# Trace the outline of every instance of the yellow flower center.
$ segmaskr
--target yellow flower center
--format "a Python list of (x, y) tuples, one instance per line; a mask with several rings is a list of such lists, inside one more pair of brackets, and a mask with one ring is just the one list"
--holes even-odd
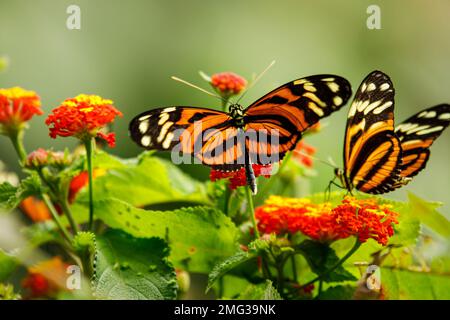
[(77, 107), (82, 104), (84, 107), (79, 109), (80, 111), (85, 112), (91, 112), (96, 107), (102, 105), (112, 105), (114, 101), (107, 99), (105, 99), (97, 95), (80, 94), (74, 98), (66, 100), (62, 103), (63, 106), (72, 107)]
[(31, 97), (37, 97), (37, 96), (36, 92), (26, 90), (20, 87), (13, 87), (11, 88), (1, 88), (0, 91), (0, 95), (4, 96), (9, 99), (15, 99)]

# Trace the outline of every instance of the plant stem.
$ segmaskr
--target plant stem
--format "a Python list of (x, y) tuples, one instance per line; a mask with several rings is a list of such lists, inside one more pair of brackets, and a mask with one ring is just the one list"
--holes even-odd
[(93, 147), (94, 139), (90, 138), (90, 139), (85, 141), (86, 154), (87, 160), (88, 171), (89, 189), (89, 218), (88, 229), (92, 231), (93, 223), (94, 208), (93, 201), (93, 170), (92, 165), (93, 151)]
[(23, 145), (23, 130), (19, 129), (12, 132), (8, 135), (19, 157), (20, 163), (22, 164), (25, 162), (27, 154)]
[(245, 187), (248, 205), (248, 208), (250, 212), (250, 217), (251, 217), (254, 230), (255, 238), (259, 240), (260, 236), (257, 225), (256, 220), (254, 209), (253, 199), (252, 192), (249, 186), (247, 186)]
[(227, 99), (223, 99), (222, 102), (222, 111), (226, 112), (228, 111), (227, 107), (229, 99), (230, 98), (225, 98)]
[(66, 198), (64, 198), (60, 200), (59, 203), (61, 206), (61, 208), (66, 216), (70, 224), (72, 229), (75, 234), (79, 232), (79, 230), (78, 226), (73, 217), (69, 206)]
[(301, 288), (305, 288), (305, 287), (314, 283), (319, 280), (320, 280), (327, 274), (333, 271), (340, 266), (350, 257), (356, 252), (361, 245), (362, 243), (358, 240), (360, 239), (356, 239), (355, 243), (351, 249), (332, 267), (322, 274), (317, 276), (317, 277), (312, 280), (301, 286)]
[(65, 238), (70, 244), (71, 242), (71, 236), (67, 231), (65, 227), (62, 224), (58, 214), (51, 201), (48, 195), (44, 193), (41, 195), (51, 214), (55, 222)]
[(295, 255), (293, 255), (289, 258), (291, 259), (291, 263), (293, 275), (293, 280), (297, 283), (298, 281), (297, 268), (296, 266)]

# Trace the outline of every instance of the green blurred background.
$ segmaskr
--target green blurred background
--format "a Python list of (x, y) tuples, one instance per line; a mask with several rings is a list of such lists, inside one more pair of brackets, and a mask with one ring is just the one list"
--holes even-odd
[[(201, 84), (198, 69), (207, 72), (233, 71), (249, 78), (266, 67), (274, 59), (278, 62), (247, 95), (242, 104), (247, 105), (276, 86), (299, 77), (322, 73), (333, 73), (347, 77), (355, 90), (366, 74), (377, 68), (392, 76), (396, 89), (396, 118), (399, 122), (421, 109), (443, 102), (450, 102), (450, 1), (361, 1), (268, 1), (256, 0), (238, 1), (174, 0), (168, 1), (70, 0), (0, 0), (0, 55), (8, 55), (10, 62), (9, 68), (0, 74), (0, 87), (20, 86), (40, 93), (46, 115), (63, 100), (81, 93), (95, 93), (113, 100), (125, 116), (116, 122), (117, 146), (112, 152), (123, 157), (135, 156), (141, 151), (127, 136), (128, 121), (138, 113), (157, 106), (188, 105), (219, 108), (220, 101), (170, 80), (171, 74)], [(448, 129), (433, 146), (431, 158), (426, 169), (409, 185), (389, 195), (404, 200), (408, 189), (427, 199), (447, 203), (441, 211), (448, 212), (450, 200), (449, 142), (450, 134)], [(320, 134), (311, 137), (306, 140), (318, 148), (318, 157), (325, 159), (330, 156), (342, 166), (342, 147), (347, 108), (324, 120), (327, 125)], [(44, 124), (45, 115), (33, 119), (25, 141), (27, 149), (73, 147), (77, 142), (71, 138), (51, 140)], [(81, 30), (67, 30), (66, 25), (66, 9), (71, 3), (81, 7)], [(0, 158), (13, 170), (19, 169), (14, 151), (6, 138), (0, 138)], [(370, 30), (366, 27), (367, 7), (375, 3), (381, 7), (381, 30)], [(319, 175), (313, 181), (313, 191), (323, 191), (333, 174), (332, 169), (316, 162)], [(184, 165), (183, 169), (197, 178), (206, 179), (210, 170), (199, 165)]]

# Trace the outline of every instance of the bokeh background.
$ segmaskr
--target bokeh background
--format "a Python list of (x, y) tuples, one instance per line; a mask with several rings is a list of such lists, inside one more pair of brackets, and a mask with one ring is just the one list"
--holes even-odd
[[(278, 62), (247, 95), (242, 104), (247, 105), (276, 86), (302, 76), (323, 73), (334, 73), (348, 78), (354, 90), (369, 71), (379, 69), (390, 75), (396, 87), (396, 120), (401, 121), (421, 109), (443, 102), (450, 102), (450, 1), (380, 1), (349, 0), (345, 1), (287, 1), (239, 0), (217, 1), (195, 0), (133, 0), (129, 1), (111, 0), (0, 0), (0, 55), (9, 56), (9, 68), (0, 74), (0, 87), (20, 86), (40, 93), (46, 115), (63, 100), (81, 93), (95, 93), (113, 100), (125, 117), (116, 121), (117, 147), (111, 152), (123, 157), (135, 156), (141, 151), (127, 136), (128, 121), (138, 113), (157, 106), (186, 105), (220, 108), (218, 100), (174, 82), (169, 76), (175, 75), (200, 84), (199, 69), (209, 73), (233, 71), (248, 78), (264, 69), (273, 59)], [(450, 212), (449, 129), (433, 145), (431, 158), (426, 169), (410, 185), (388, 195), (398, 199), (406, 199), (406, 191), (410, 190), (427, 199), (445, 202), (443, 214)], [(342, 166), (342, 147), (347, 107), (323, 121), (326, 125), (320, 134), (310, 137), (307, 141), (318, 148), (318, 157), (326, 159), (330, 156)], [(75, 138), (51, 140), (44, 122), (45, 115), (33, 119), (25, 140), (27, 151), (40, 147), (57, 149), (76, 146)], [(334, 173), (329, 167), (316, 163), (317, 177), (312, 180), (313, 191), (323, 191)], [(8, 139), (0, 138), (0, 158), (13, 170), (18, 170), (16, 156)], [(66, 9), (71, 3), (81, 7), (81, 30), (67, 30), (66, 25)], [(375, 3), (381, 7), (381, 30), (370, 30), (366, 27), (367, 7)], [(184, 165), (183, 170), (200, 179), (207, 179), (210, 170), (199, 165)]]

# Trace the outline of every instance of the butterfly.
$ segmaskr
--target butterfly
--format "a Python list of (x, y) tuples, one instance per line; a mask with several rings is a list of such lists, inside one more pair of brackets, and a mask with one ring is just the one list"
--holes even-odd
[(229, 104), (229, 113), (211, 109), (183, 106), (176, 106), (153, 109), (140, 114), (131, 121), (129, 127), (130, 137), (139, 145), (147, 149), (176, 151), (193, 158), (198, 162), (220, 171), (235, 171), (245, 167), (247, 182), (254, 194), (256, 193), (256, 183), (252, 164), (266, 165), (280, 161), (287, 152), (293, 149), (301, 137), (303, 132), (323, 118), (344, 106), (351, 95), (350, 83), (342, 77), (326, 74), (328, 75), (316, 75), (298, 79), (285, 84), (268, 93), (244, 109), (240, 104), (235, 103)]
[(450, 122), (450, 105), (446, 104), (438, 105), (420, 112), (406, 120), (394, 128), (394, 102), (395, 90), (392, 82), (387, 75), (379, 71), (373, 71), (363, 80), (356, 93), (349, 110), (345, 134), (344, 149), (344, 170), (335, 169), (335, 175), (341, 180), (341, 185), (351, 193), (354, 188), (360, 191), (371, 194), (380, 194), (389, 192), (410, 182), (412, 177), (424, 168), (430, 154), (429, 148), (437, 137), (443, 132)]

